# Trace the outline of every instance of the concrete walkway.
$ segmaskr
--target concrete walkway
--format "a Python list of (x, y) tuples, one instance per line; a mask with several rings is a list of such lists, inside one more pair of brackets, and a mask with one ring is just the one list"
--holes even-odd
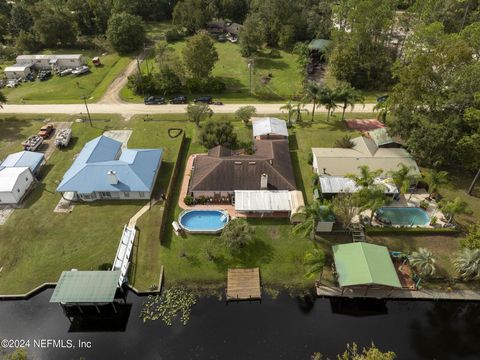
[(128, 225), (129, 228), (134, 228), (136, 225), (136, 223), (140, 217), (150, 210), (152, 206), (156, 204), (159, 200), (160, 199), (151, 199), (148, 203), (143, 206), (132, 218), (130, 218)]
[(317, 295), (320, 297), (335, 297), (358, 298), (396, 299), (409, 299), (432, 300), (455, 300), (476, 301), (480, 301), (480, 291), (468, 290), (454, 290), (450, 291), (432, 290), (408, 290), (400, 289), (391, 291), (383, 289), (369, 289), (366, 293), (365, 288), (361, 289), (345, 289), (343, 296), (341, 288), (335, 287), (329, 287), (317, 284), (316, 289)]

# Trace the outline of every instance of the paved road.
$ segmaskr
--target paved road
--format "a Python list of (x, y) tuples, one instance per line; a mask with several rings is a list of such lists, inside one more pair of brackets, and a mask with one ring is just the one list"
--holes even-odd
[[(90, 113), (95, 114), (121, 114), (127, 119), (136, 114), (177, 114), (186, 112), (186, 105), (150, 105), (127, 103), (94, 103), (88, 105)], [(85, 105), (81, 104), (45, 105), (20, 105), (6, 104), (1, 112), (5, 113), (42, 114), (68, 114), (73, 115), (86, 113)], [(285, 104), (251, 104), (256, 107), (258, 114), (274, 114), (284, 112), (279, 109)], [(234, 113), (238, 108), (249, 104), (226, 104), (224, 105), (212, 105), (211, 108), (216, 113)], [(375, 104), (359, 104), (354, 107), (354, 112), (371, 113)], [(325, 108), (318, 108), (315, 112), (326, 112)], [(306, 105), (309, 110), (311, 106)]]

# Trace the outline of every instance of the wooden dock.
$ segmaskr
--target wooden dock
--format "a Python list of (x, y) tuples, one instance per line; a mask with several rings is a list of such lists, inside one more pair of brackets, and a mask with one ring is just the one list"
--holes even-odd
[(228, 269), (227, 282), (227, 291), (226, 295), (227, 301), (250, 300), (261, 300), (261, 294), (260, 277), (259, 268), (252, 268), (250, 269)]

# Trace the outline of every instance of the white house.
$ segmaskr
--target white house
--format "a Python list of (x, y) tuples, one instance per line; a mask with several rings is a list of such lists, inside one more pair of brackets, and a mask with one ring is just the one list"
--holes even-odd
[(6, 67), (4, 70), (5, 76), (9, 79), (19, 79), (24, 78), (31, 73), (31, 70), (33, 66), (32, 62), (27, 64), (17, 64), (10, 66)]
[(34, 177), (28, 167), (4, 167), (0, 169), (0, 204), (16, 204), (20, 202), (31, 186), (34, 181)]
[(45, 54), (43, 55), (21, 55), (17, 56), (16, 61), (17, 65), (22, 65), (33, 64), (33, 66), (36, 70), (40, 70), (54, 68), (62, 69), (65, 68), (75, 68), (86, 64), (86, 58), (81, 54)]

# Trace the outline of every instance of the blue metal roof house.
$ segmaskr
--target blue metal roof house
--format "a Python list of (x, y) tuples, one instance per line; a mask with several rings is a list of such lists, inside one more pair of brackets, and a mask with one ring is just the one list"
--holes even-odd
[(65, 198), (77, 200), (90, 201), (101, 199), (150, 199), (162, 161), (163, 149), (122, 149), (122, 143), (105, 136), (100, 136), (88, 142), (79, 154), (70, 168), (64, 175), (56, 191), (63, 193)]
[(42, 153), (27, 151), (22, 151), (8, 155), (6, 159), (1, 163), (0, 167), (29, 167), (32, 174), (37, 174), (41, 166), (44, 161), (44, 156)]

